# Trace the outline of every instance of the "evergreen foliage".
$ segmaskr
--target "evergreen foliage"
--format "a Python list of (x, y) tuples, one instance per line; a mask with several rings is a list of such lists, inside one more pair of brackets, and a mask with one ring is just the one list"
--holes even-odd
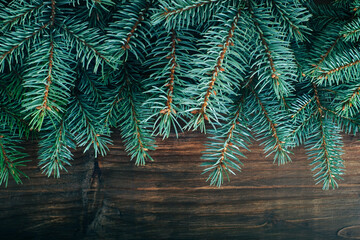
[(336, 0), (329, 5), (319, 5), (312, 1), (294, 0), (158, 0), (48, 0), (0, 0), (0, 183), (7, 183), (10, 176), (20, 184), (23, 173), (20, 169), (28, 159), (19, 145), (22, 140), (39, 139), (39, 164), (46, 175), (58, 177), (72, 161), (72, 150), (82, 146), (85, 150), (94, 149), (96, 155), (105, 155), (111, 142), (111, 129), (119, 128), (127, 150), (137, 166), (152, 160), (151, 151), (156, 149), (155, 136), (165, 138), (184, 130), (199, 130), (207, 134), (208, 138), (202, 164), (210, 185), (221, 186), (226, 178), (241, 171), (242, 161), (253, 139), (261, 141), (265, 153), (280, 165), (291, 162), (291, 149), (301, 145), (305, 145), (316, 182), (322, 184), (323, 189), (336, 188), (345, 171), (341, 133), (355, 134), (359, 131), (360, 87), (360, 54), (359, 49), (360, 27), (360, 1)]

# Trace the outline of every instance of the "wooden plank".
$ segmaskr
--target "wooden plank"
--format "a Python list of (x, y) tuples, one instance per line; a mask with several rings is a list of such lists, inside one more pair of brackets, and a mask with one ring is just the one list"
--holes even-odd
[[(152, 153), (155, 160), (143, 167), (136, 167), (126, 154), (120, 138), (116, 138), (107, 156), (99, 159), (100, 171), (95, 171), (94, 159), (89, 155), (82, 156), (81, 150), (76, 152), (73, 166), (59, 179), (47, 178), (43, 176), (35, 161), (25, 171), (31, 178), (19, 186), (12, 183), (7, 189), (1, 189), (0, 200), (0, 230), (8, 239), (46, 239), (53, 235), (58, 238), (109, 239), (296, 239), (358, 239), (360, 235), (360, 163), (357, 158), (360, 151), (360, 144), (355, 137), (348, 136), (344, 138), (347, 174), (337, 190), (323, 191), (320, 186), (315, 186), (304, 149), (294, 149), (293, 163), (283, 166), (274, 165), (271, 158), (266, 158), (261, 147), (255, 143), (245, 158), (243, 171), (236, 176), (232, 176), (230, 183), (225, 183), (221, 189), (209, 186), (205, 181), (207, 176), (199, 174), (203, 171), (200, 158), (206, 139), (201, 133), (194, 132), (181, 134), (178, 140), (174, 136), (164, 141), (158, 140), (158, 149)], [(36, 150), (32, 145), (28, 145), (30, 152), (35, 160)], [(118, 131), (112, 136), (119, 136)]]

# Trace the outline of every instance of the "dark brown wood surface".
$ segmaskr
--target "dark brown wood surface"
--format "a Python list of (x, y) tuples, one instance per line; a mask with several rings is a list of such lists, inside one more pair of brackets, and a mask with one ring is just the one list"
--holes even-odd
[(270, 157), (266, 159), (261, 148), (255, 143), (251, 148), (252, 152), (246, 154), (248, 158), (243, 161), (245, 165), (242, 172), (235, 176), (220, 189), (208, 186), (205, 175), (199, 175), (202, 171), (200, 155), (206, 138), (198, 133), (184, 133), (177, 139), (173, 137), (164, 141), (158, 141), (158, 148), (153, 154), (155, 162), (149, 163), (144, 167), (136, 167), (129, 159), (119, 138), (115, 139), (108, 155), (99, 159), (99, 169), (89, 154), (82, 155), (80, 150), (76, 152), (73, 166), (68, 168), (69, 173), (64, 173), (60, 179), (48, 178), (42, 175), (35, 159), (37, 149), (31, 144), (27, 145), (28, 150), (34, 160), (25, 171), (31, 178), (22, 185), (10, 184), (7, 189), (1, 187), (0, 202), (0, 223), (1, 239), (218, 239), (360, 239), (360, 142), (354, 137), (345, 137), (344, 141), (346, 153), (344, 157), (347, 169), (345, 179), (337, 190), (323, 191), (320, 186), (315, 186), (304, 150), (300, 148), (294, 151), (293, 162), (285, 166), (273, 165)]

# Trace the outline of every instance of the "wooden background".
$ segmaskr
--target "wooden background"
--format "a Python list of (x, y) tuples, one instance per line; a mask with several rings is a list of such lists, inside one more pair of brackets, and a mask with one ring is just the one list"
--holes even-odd
[[(48, 178), (42, 175), (35, 159), (37, 150), (32, 143), (26, 147), (34, 160), (25, 171), (31, 178), (22, 185), (10, 184), (7, 189), (0, 188), (0, 223), (1, 239), (201, 239), (328, 239), (360, 239), (360, 162), (357, 158), (360, 154), (360, 143), (356, 137), (344, 137), (346, 153), (344, 157), (347, 169), (345, 179), (337, 190), (323, 191), (320, 186), (315, 186), (305, 153), (302, 149), (296, 149), (292, 164), (280, 167), (273, 165), (271, 158), (266, 159), (257, 143), (252, 146), (242, 173), (232, 177), (232, 181), (220, 189), (208, 186), (205, 182), (206, 176), (200, 174), (202, 170), (200, 157), (205, 137), (197, 132), (182, 134), (179, 139), (172, 137), (165, 141), (158, 141), (158, 149), (153, 154), (155, 161), (144, 167), (136, 167), (126, 154), (120, 138), (116, 138), (107, 157), (99, 159), (99, 164), (88, 154), (83, 156), (81, 150), (75, 152), (75, 159), (67, 174), (64, 173), (60, 179)], [(117, 131), (113, 136), (120, 136)]]

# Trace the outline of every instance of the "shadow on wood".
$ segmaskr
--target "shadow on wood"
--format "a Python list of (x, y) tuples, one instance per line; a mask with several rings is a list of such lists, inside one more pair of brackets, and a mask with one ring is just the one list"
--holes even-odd
[[(91, 155), (82, 156), (81, 151), (76, 152), (74, 164), (61, 179), (46, 178), (41, 173), (35, 160), (26, 172), (30, 176), (30, 180), (24, 180), (24, 185), (11, 184), (7, 189), (1, 189), (1, 204), (0, 229), (5, 239), (179, 239), (360, 239), (360, 163), (357, 158), (360, 153), (360, 144), (355, 137), (345, 137), (344, 142), (346, 153), (344, 157), (347, 169), (345, 179), (337, 190), (323, 191), (320, 186), (315, 186), (304, 149), (296, 149), (291, 164), (279, 167), (272, 164), (271, 158), (265, 159), (262, 149), (256, 144), (251, 147), (252, 152), (246, 154), (248, 158), (243, 160), (245, 165), (242, 173), (232, 177), (230, 183), (225, 183), (221, 189), (210, 187), (205, 182), (207, 176), (200, 174), (202, 170), (200, 157), (206, 137), (197, 133), (184, 133), (177, 139), (173, 137), (164, 141), (158, 141), (158, 149), (152, 154), (155, 160), (144, 167), (136, 167), (126, 154), (120, 139), (116, 139), (107, 156), (99, 160), (99, 166)], [(36, 148), (31, 153), (34, 160), (36, 155)], [(116, 131), (112, 136), (120, 136)]]

